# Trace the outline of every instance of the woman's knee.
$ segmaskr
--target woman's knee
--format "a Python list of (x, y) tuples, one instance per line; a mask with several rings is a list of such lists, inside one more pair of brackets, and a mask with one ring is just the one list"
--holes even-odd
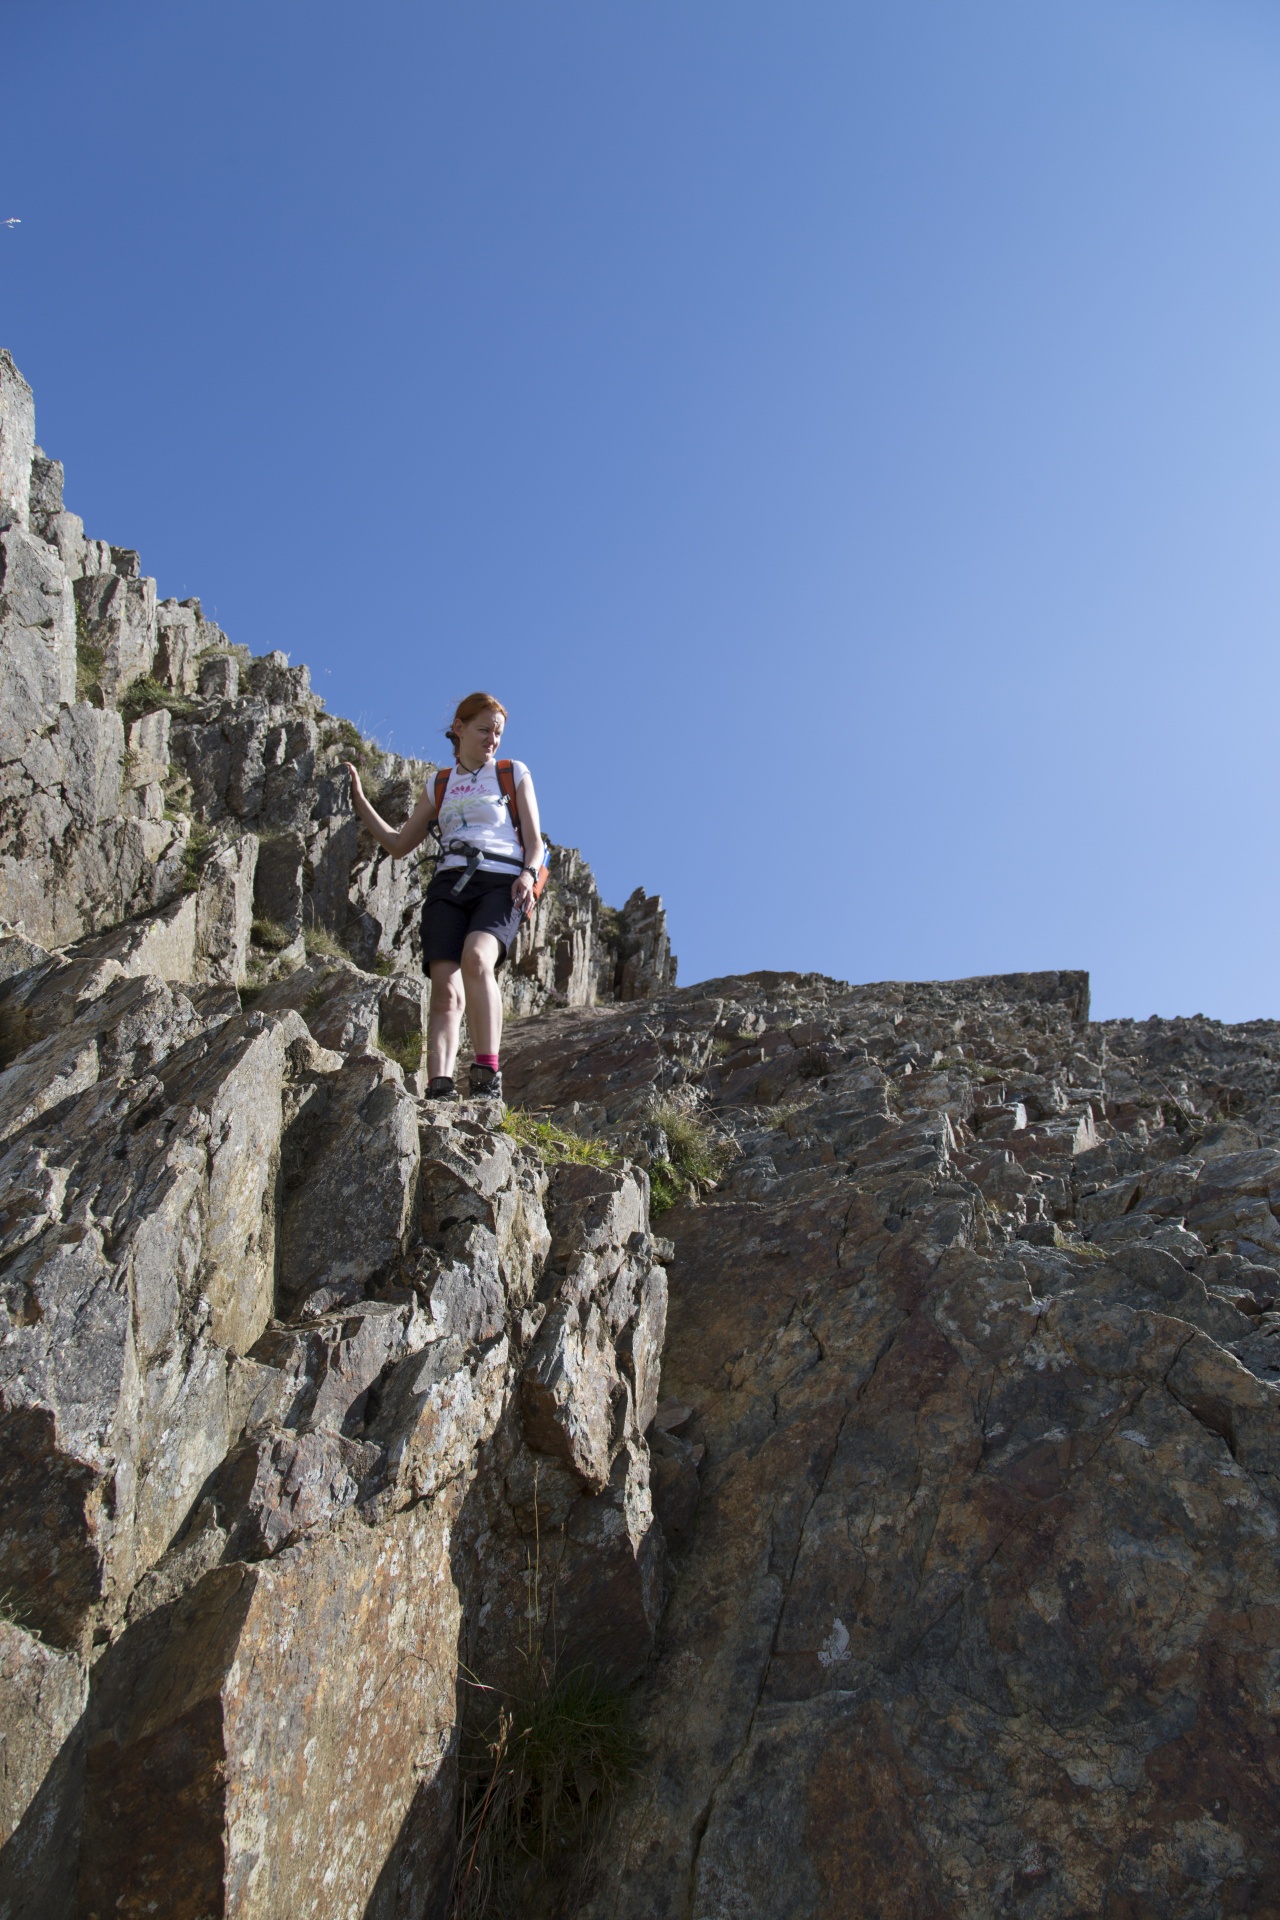
[(438, 1016), (460, 1014), (463, 1009), (463, 994), (459, 975), (456, 971), (441, 979), (432, 978), (430, 985), (430, 1013)]
[(461, 964), (464, 977), (471, 981), (479, 981), (494, 978), (495, 956), (478, 946), (466, 946), (463, 952)]

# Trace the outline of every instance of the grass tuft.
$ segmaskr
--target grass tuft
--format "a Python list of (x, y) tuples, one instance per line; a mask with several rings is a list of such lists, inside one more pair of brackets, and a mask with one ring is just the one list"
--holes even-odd
[(515, 1916), (546, 1912), (549, 1895), (559, 1908), (589, 1882), (604, 1821), (617, 1794), (638, 1769), (642, 1754), (632, 1728), (629, 1696), (580, 1670), (560, 1676), (552, 1664), (538, 1659), (521, 1691), (501, 1698), (494, 1714), (464, 1745), (461, 1769), (461, 1831), (452, 1920), (480, 1920), (481, 1916)]
[(383, 754), (376, 744), (364, 738), (352, 722), (343, 718), (331, 720), (321, 736), (320, 747), (323, 752), (335, 751), (340, 759), (351, 761), (362, 775), (370, 773), (382, 762)]
[(649, 1168), (652, 1213), (661, 1215), (681, 1199), (715, 1187), (722, 1178), (735, 1154), (733, 1143), (721, 1136), (696, 1112), (661, 1106), (653, 1112), (652, 1121), (665, 1133), (668, 1149), (667, 1158), (653, 1161)]
[(197, 703), (177, 692), (150, 676), (143, 676), (133, 681), (125, 690), (119, 701), (119, 710), (126, 727), (152, 712), (167, 708), (175, 717), (182, 717), (194, 711)]
[[(78, 637), (76, 651), (76, 699), (78, 703), (91, 702), (101, 707), (105, 702), (101, 686), (101, 678), (104, 662), (104, 649)], [(81, 622), (81, 618), (78, 611), (77, 620), (78, 635)]]
[(689, 1194), (688, 1184), (680, 1180), (668, 1161), (659, 1161), (651, 1164), (649, 1169), (650, 1187), (650, 1211), (652, 1216), (658, 1216), (668, 1211)]
[(268, 918), (254, 918), (251, 927), (251, 936), (254, 944), (268, 952), (279, 953), (292, 944), (293, 938), (286, 929), (277, 922)]
[(619, 1155), (604, 1142), (587, 1138), (524, 1110), (508, 1108), (503, 1115), (502, 1129), (522, 1144), (536, 1150), (548, 1165), (571, 1163), (608, 1167), (617, 1164)]
[(198, 891), (205, 869), (217, 850), (216, 836), (212, 828), (201, 823), (193, 823), (182, 857), (181, 891), (189, 893)]
[(380, 1036), (378, 1044), (381, 1051), (399, 1064), (406, 1074), (416, 1072), (421, 1064), (424, 1042), (423, 1034), (419, 1031), (395, 1040)]
[(326, 928), (311, 926), (304, 931), (304, 944), (307, 955), (346, 960), (351, 958), (345, 949)]

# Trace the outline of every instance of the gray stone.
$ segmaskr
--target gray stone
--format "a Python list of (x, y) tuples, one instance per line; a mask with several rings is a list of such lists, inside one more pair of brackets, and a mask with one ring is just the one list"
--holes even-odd
[(202, 630), (198, 607), (168, 599), (156, 604), (157, 640), (153, 671), (158, 679), (179, 693), (192, 694), (198, 690), (198, 660), (203, 647)]
[(82, 521), (78, 515), (65, 510), (45, 519), (42, 536), (58, 553), (69, 581), (74, 581), (84, 572), (87, 546)]
[(223, 848), (203, 869), (196, 902), (196, 978), (206, 982), (238, 983), (244, 979), (253, 917), (254, 880), (258, 849), (257, 837), (247, 833)]
[(277, 1011), (287, 1008), (299, 1010), (318, 1044), (345, 1053), (374, 1048), (379, 1030), (379, 1009), (383, 984), (377, 977), (361, 972), (349, 963), (314, 958), (305, 966), (265, 990), (258, 1004)]
[(197, 1524), (220, 1530), (222, 1559), (257, 1561), (279, 1552), (315, 1530), (332, 1523), (339, 1514), (360, 1499), (383, 1464), (379, 1447), (326, 1430), (295, 1432), (269, 1428), (260, 1429), (227, 1455), (206, 1491)]
[(4, 929), (0, 934), (0, 986), (16, 977), (48, 962), (50, 958), (47, 950), (26, 939), (24, 935)]
[(294, 939), (303, 929), (305, 846), (301, 833), (294, 831), (270, 835), (261, 841), (255, 873), (254, 908), (256, 915), (277, 923)]
[(13, 526), (0, 537), (0, 761), (19, 760), (32, 735), (56, 725), (60, 707), (74, 700), (76, 683), (75, 612), (70, 587), (57, 555), (35, 537)]
[(77, 1656), (48, 1646), (12, 1622), (0, 1618), (0, 1745), (4, 1758), (0, 1776), (0, 1913), (5, 1919), (70, 1912), (73, 1899), (85, 1746), (84, 1713), (88, 1690), (88, 1668)]
[(142, 717), (129, 728), (127, 745), (128, 763), (124, 776), (124, 786), (131, 788), (140, 788), (163, 781), (169, 772), (169, 746), (170, 714), (162, 708)]
[(11, 528), (25, 530), (29, 523), (30, 479), (35, 442), (34, 398), (31, 389), (16, 367), (8, 351), (0, 347), (0, 530)]
[[(425, 1030), (418, 914), (430, 861), (390, 859), (355, 825), (338, 759), (349, 743), (283, 653), (250, 660), (189, 600), (159, 604), (136, 551), (91, 539), (63, 502), (60, 465), (35, 451), (28, 394), (16, 374), (5, 387), (5, 454), (22, 498), (0, 533), (4, 709), (0, 785), (0, 1583), (16, 1622), (4, 1644), (9, 1838), (0, 1872), (0, 1915), (10, 1913), (9, 1868), (41, 1910), (339, 1911), (381, 1919), (440, 1907), (452, 1867), (461, 1618), (491, 1672), (503, 1672), (500, 1628), (527, 1599), (529, 1501), (550, 1492), (561, 1531), (546, 1563), (566, 1646), (614, 1677), (633, 1678), (652, 1642), (663, 1571), (641, 1427), (656, 1399), (665, 1285), (647, 1231), (644, 1175), (558, 1173), (554, 1263), (542, 1160), (498, 1128), (494, 1102), (422, 1113), (385, 1047), (407, 1058)], [(502, 977), (512, 1011), (615, 996), (619, 934), (578, 854), (557, 850), (554, 879)], [(433, 767), (366, 748), (371, 788), (391, 820), (407, 818)], [(348, 955), (296, 963), (302, 949), (248, 954), (253, 912), (294, 934), (326, 930)], [(660, 913), (630, 909), (633, 992), (663, 972)], [(526, 1445), (520, 1381), (544, 1390), (553, 1454)], [(161, 681), (167, 704), (124, 724), (125, 691), (145, 675)]]
[(254, 1011), (190, 1045), (164, 1064), (166, 1087), (195, 1121), (199, 1117), (207, 1128), (209, 1156), (200, 1264), (201, 1290), (209, 1305), (209, 1330), (213, 1339), (237, 1352), (247, 1352), (265, 1328), (274, 1306), (277, 1180), (283, 1129), (282, 1093), (288, 1048), (306, 1033), (295, 1015), (274, 1016)]
[(74, 825), (84, 830), (111, 822), (118, 818), (125, 749), (123, 724), (117, 711), (82, 704), (64, 708), (58, 717), (55, 746), (61, 771), (60, 792)]
[(79, 621), (88, 643), (101, 651), (99, 683), (108, 700), (117, 700), (132, 682), (151, 673), (156, 651), (155, 580), (125, 576), (113, 571), (95, 574), (84, 573), (73, 583)]
[(346, 1310), (321, 1316), (300, 1326), (272, 1326), (253, 1348), (253, 1357), (284, 1376), (278, 1417), (282, 1425), (316, 1430), (340, 1431), (351, 1419), (359, 1422), (368, 1390), (387, 1368), (427, 1343), (429, 1326), (416, 1299), (361, 1302)]
[(32, 452), (29, 489), (29, 528), (43, 538), (49, 540), (48, 525), (63, 512), (64, 469), (61, 462), (49, 458), (37, 445)]
[(266, 700), (273, 707), (305, 707), (310, 695), (309, 672), (305, 665), (291, 669), (286, 653), (276, 650), (251, 661), (245, 673), (246, 688), (256, 697)]
[(671, 950), (661, 898), (647, 895), (638, 887), (628, 899), (621, 913), (619, 955), (615, 991), (618, 1000), (631, 1000), (645, 998), (675, 987), (677, 964)]
[(416, 1109), (397, 1068), (381, 1056), (355, 1054), (337, 1074), (322, 1077), (291, 1127), (286, 1147), (280, 1278), (281, 1295), (292, 1309), (325, 1291), (360, 1289), (402, 1252), (413, 1218), (418, 1186), (419, 1152)]
[(208, 700), (233, 701), (238, 697), (240, 676), (238, 660), (230, 652), (213, 654), (202, 661), (198, 671), (198, 684), (200, 695)]
[(572, 1301), (553, 1308), (544, 1321), (522, 1378), (522, 1404), (526, 1436), (532, 1449), (555, 1457), (577, 1474), (586, 1488), (597, 1494), (608, 1485), (613, 1456), (623, 1437), (627, 1396), (618, 1372), (606, 1322), (594, 1304), (584, 1310)]

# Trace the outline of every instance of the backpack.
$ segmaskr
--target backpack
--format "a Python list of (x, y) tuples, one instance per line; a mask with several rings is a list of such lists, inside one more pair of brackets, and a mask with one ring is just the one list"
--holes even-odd
[[(517, 836), (524, 851), (524, 834), (519, 815), (512, 760), (501, 759), (494, 762), (500, 789), (506, 801)], [(533, 882), (533, 901), (539, 900), (549, 878), (549, 868), (546, 842), (544, 836), (542, 860)], [(436, 772), (434, 795), (438, 827), (439, 817), (452, 769), (442, 768)]]

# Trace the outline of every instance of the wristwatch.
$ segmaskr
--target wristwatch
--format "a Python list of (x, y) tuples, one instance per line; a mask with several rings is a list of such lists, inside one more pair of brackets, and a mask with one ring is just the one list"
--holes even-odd
[(522, 873), (528, 873), (532, 879), (536, 879), (537, 875), (537, 869), (526, 865), (521, 869)]

